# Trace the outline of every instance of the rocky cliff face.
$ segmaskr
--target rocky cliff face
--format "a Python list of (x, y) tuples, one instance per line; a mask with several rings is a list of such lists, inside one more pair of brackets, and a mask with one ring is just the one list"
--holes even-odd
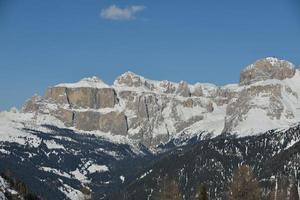
[(256, 61), (254, 64), (249, 65), (246, 69), (241, 72), (240, 79), (240, 84), (243, 85), (248, 85), (252, 83), (264, 80), (273, 79), (284, 80), (284, 79), (293, 77), (295, 73), (295, 69), (293, 64), (287, 61), (281, 60), (276, 59), (276, 58), (269, 57), (267, 58)]
[(220, 87), (215, 85), (198, 83), (191, 85), (185, 82), (175, 83), (168, 81), (152, 81), (131, 72), (125, 73), (117, 78), (112, 86), (108, 86), (96, 77), (86, 78), (76, 83), (70, 84), (61, 84), (48, 88), (43, 97), (34, 97), (25, 104), (23, 108), (24, 112), (44, 113), (52, 115), (59, 119), (68, 127), (74, 127), (81, 130), (90, 131), (98, 130), (116, 135), (122, 135), (137, 140), (150, 147), (166, 141), (180, 133), (187, 135), (195, 134), (203, 131), (217, 135), (223, 132), (237, 132), (241, 134), (253, 134), (276, 128), (287, 126), (300, 120), (300, 102), (298, 98), (300, 91), (300, 74), (291, 63), (273, 58), (267, 58), (258, 61), (251, 65), (241, 72), (240, 83)]

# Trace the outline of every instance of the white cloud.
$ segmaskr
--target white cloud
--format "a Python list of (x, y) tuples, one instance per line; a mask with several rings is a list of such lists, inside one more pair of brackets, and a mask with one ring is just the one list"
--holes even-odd
[(130, 6), (122, 8), (115, 5), (112, 5), (104, 9), (102, 9), (100, 14), (103, 18), (111, 20), (132, 20), (136, 18), (136, 14), (139, 12), (143, 11), (146, 7), (145, 6), (137, 5)]

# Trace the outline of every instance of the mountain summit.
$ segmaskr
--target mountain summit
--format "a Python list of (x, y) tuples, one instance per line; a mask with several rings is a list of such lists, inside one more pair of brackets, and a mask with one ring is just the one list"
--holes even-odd
[(268, 58), (258, 60), (253, 64), (250, 65), (244, 69), (241, 73), (240, 80), (240, 84), (243, 85), (248, 85), (252, 83), (264, 80), (273, 79), (283, 80), (284, 79), (293, 77), (295, 74), (295, 66), (291, 63), (287, 61), (278, 59), (273, 57), (266, 57)]

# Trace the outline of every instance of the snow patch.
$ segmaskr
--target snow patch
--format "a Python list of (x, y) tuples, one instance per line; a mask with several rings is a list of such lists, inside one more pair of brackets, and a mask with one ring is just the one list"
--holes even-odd
[(48, 149), (61, 149), (65, 150), (64, 146), (57, 143), (53, 140), (43, 140), (43, 141), (46, 145)]
[(105, 165), (91, 164), (93, 165), (91, 165), (86, 169), (88, 170), (90, 174), (98, 172), (101, 173), (101, 172), (105, 172), (109, 171), (109, 168)]
[(81, 88), (85, 87), (96, 88), (108, 88), (110, 87), (97, 77), (95, 76), (92, 77), (84, 78), (79, 81), (80, 82), (72, 83), (64, 83), (56, 85), (55, 87), (59, 87), (76, 88)]
[(125, 181), (125, 177), (122, 175), (119, 177), (122, 183), (126, 182)]
[(141, 179), (142, 179), (152, 172), (153, 170), (152, 169), (148, 171), (143, 174), (138, 178)]
[(49, 172), (63, 177), (70, 178), (71, 178), (70, 174), (67, 173), (60, 170), (54, 169), (56, 168), (46, 167), (41, 167), (38, 169), (46, 172)]
[(76, 179), (80, 181), (81, 182), (85, 183), (89, 183), (91, 181), (87, 178), (89, 177), (86, 177), (84, 172), (81, 170), (78, 169), (78, 168), (75, 170), (70, 172), (70, 174), (72, 174), (75, 178)]

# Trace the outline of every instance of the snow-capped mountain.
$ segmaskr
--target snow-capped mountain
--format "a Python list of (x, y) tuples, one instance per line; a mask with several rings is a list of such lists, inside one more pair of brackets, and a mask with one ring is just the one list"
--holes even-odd
[[(298, 175), (299, 165), (295, 160), (299, 158), (300, 86), (300, 71), (289, 62), (273, 58), (266, 58), (257, 61), (242, 70), (239, 83), (222, 86), (204, 83), (189, 84), (183, 81), (179, 83), (150, 80), (128, 71), (116, 79), (112, 85), (108, 85), (96, 77), (85, 78), (75, 83), (63, 83), (48, 88), (43, 96), (35, 96), (26, 102), (20, 111), (16, 109), (0, 112), (0, 172), (10, 170), (14, 176), (25, 182), (33, 193), (45, 199), (83, 199), (87, 198), (106, 199), (115, 198), (115, 194), (127, 194), (135, 190), (137, 195), (148, 195), (153, 188), (150, 183), (162, 172), (178, 173), (187, 166), (183, 174), (178, 174), (182, 178), (190, 177), (185, 183), (190, 187), (185, 188), (186, 195), (193, 195), (188, 189), (194, 187), (195, 181), (207, 181), (211, 189), (211, 197), (223, 199), (225, 188), (219, 185), (229, 181), (232, 172), (238, 164), (246, 162), (253, 166), (261, 181), (266, 181), (266, 191), (274, 184), (272, 177), (289, 176), (293, 171)], [(0, 187), (0, 199), (2, 198), (1, 189), (8, 186), (4, 181)], [(140, 186), (147, 188), (146, 193), (140, 191)], [(178, 160), (175, 165), (169, 160)], [(299, 176), (294, 174), (293, 178), (298, 180)], [(199, 160), (193, 159), (201, 154)], [(280, 157), (284, 153), (288, 158)], [(271, 158), (271, 166), (271, 170), (268, 162)], [(206, 176), (208, 172), (213, 175)], [(214, 180), (214, 175), (219, 178)], [(134, 192), (132, 197), (136, 197)]]
[(36, 115), (45, 114), (53, 116), (62, 121), (66, 127), (72, 127), (78, 130), (91, 131), (96, 130), (113, 135), (119, 135), (136, 140), (149, 147), (153, 147), (174, 137), (182, 136), (189, 137), (201, 132), (205, 132), (215, 136), (225, 132), (236, 133), (242, 136), (257, 134), (275, 128), (286, 128), (300, 121), (300, 71), (290, 62), (269, 57), (259, 60), (245, 68), (241, 73), (240, 83), (221, 86), (217, 86), (212, 84), (198, 83), (192, 85), (185, 82), (175, 83), (168, 81), (156, 81), (147, 79), (131, 72), (127, 72), (117, 78), (113, 85), (109, 86), (96, 77), (85, 78), (76, 83), (60, 84), (48, 88), (43, 97), (35, 96), (24, 105), (23, 113), (33, 113)]

